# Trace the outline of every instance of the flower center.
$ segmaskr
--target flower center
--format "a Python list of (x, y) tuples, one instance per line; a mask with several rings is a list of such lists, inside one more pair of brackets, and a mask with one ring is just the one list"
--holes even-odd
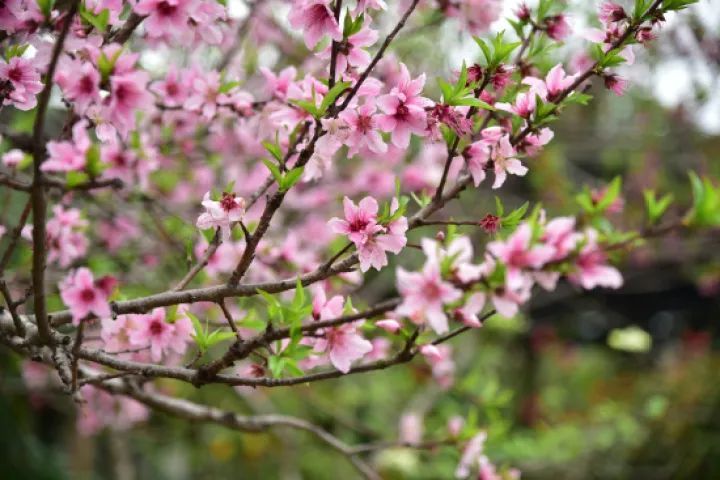
[(163, 332), (164, 328), (161, 322), (156, 320), (150, 324), (149, 329), (151, 333), (151, 334), (156, 336), (161, 334)]
[(174, 15), (177, 10), (177, 6), (165, 1), (163, 1), (157, 4), (157, 11), (159, 15), (167, 17)]
[(396, 109), (396, 116), (399, 117), (403, 118), (408, 116), (409, 114), (409, 110), (407, 106), (403, 103), (401, 103)]
[(19, 82), (23, 79), (23, 74), (20, 68), (16, 67), (14, 67), (8, 71), (8, 77), (11, 81), (15, 82)]
[(82, 290), (80, 296), (83, 301), (87, 303), (92, 302), (95, 298), (95, 293), (93, 289), (87, 288)]
[(229, 212), (237, 207), (237, 204), (235, 200), (237, 194), (223, 192), (222, 197), (220, 201), (221, 207), (227, 212)]

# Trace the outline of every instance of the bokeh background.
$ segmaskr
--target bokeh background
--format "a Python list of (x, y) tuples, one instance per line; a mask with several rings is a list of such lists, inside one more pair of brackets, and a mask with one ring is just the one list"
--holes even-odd
[[(444, 437), (448, 420), (458, 414), (488, 430), (487, 454), (494, 462), (519, 468), (525, 478), (720, 479), (720, 335), (720, 239), (718, 232), (680, 234), (653, 241), (621, 258), (626, 282), (622, 290), (583, 293), (565, 284), (554, 293), (539, 293), (520, 317), (512, 320), (493, 318), (482, 328), (452, 342), (455, 364), (452, 385), (440, 387), (423, 361), (366, 376), (354, 376), (291, 389), (257, 390), (211, 386), (199, 390), (173, 383), (161, 384), (164, 389), (238, 412), (257, 413), (281, 412), (308, 418), (349, 442), (361, 443), (396, 437), (419, 422), (426, 438)], [(528, 200), (542, 203), (553, 216), (577, 211), (574, 196), (584, 184), (600, 189), (617, 175), (623, 175), (624, 208), (611, 218), (615, 224), (635, 228), (642, 223), (643, 188), (674, 193), (676, 205), (689, 204), (688, 169), (717, 179), (720, 175), (720, 2), (703, 0), (684, 15), (673, 18), (656, 44), (641, 54), (638, 64), (623, 71), (635, 85), (620, 99), (596, 85), (589, 107), (571, 106), (555, 125), (555, 141), (532, 163), (530, 175), (502, 190), (503, 202), (514, 207)], [(22, 378), (20, 361), (6, 350), (0, 352), (0, 477), (8, 479), (319, 479), (354, 478), (355, 473), (344, 458), (304, 434), (285, 430), (264, 434), (241, 434), (218, 427), (195, 424), (157, 414), (146, 423), (125, 431), (108, 431), (89, 437), (76, 433), (73, 402), (52, 388), (32, 389)], [(446, 73), (477, 53), (452, 23), (398, 40), (396, 52), (418, 71)], [(375, 460), (387, 479), (450, 479), (459, 455), (455, 447), (440, 447), (426, 451), (391, 449), (378, 454)], [(493, 195), (483, 190), (463, 196), (454, 213), (460, 218), (478, 218), (494, 209)], [(393, 294), (392, 277), (383, 273), (355, 294), (369, 302)], [(591, 14), (589, 1), (570, 3), (575, 25), (582, 26)], [(249, 69), (263, 63), (262, 52), (247, 50), (244, 57)]]

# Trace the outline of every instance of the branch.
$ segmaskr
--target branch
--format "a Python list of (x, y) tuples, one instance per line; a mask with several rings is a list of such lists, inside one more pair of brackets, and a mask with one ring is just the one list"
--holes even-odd
[[(329, 71), (328, 88), (332, 89), (335, 84), (336, 76), (336, 70), (337, 58), (339, 43), (333, 40), (331, 47), (331, 54)], [(333, 12), (335, 20), (339, 25), (339, 20), (342, 7), (342, 0), (335, 0), (335, 3)]]
[(392, 31), (385, 39), (381, 47), (372, 60), (368, 67), (364, 70), (338, 110), (338, 112), (343, 110), (347, 107), (377, 64), (382, 58), (387, 49), (399, 32), (404, 26), (407, 20), (414, 10), (419, 2), (419, 0), (412, 0), (412, 2)]
[(192, 421), (214, 423), (238, 431), (253, 433), (264, 432), (272, 428), (283, 427), (305, 431), (310, 433), (330, 447), (346, 456), (365, 479), (380, 480), (380, 476), (368, 465), (357, 457), (357, 452), (343, 441), (316, 425), (302, 419), (289, 416), (272, 414), (252, 416), (245, 416), (192, 402), (156, 393), (150, 393), (139, 388), (116, 380), (105, 380), (97, 386), (111, 393), (126, 395), (156, 410), (181, 418)]
[(134, 31), (146, 17), (139, 15), (132, 11), (124, 24), (119, 30), (108, 33), (104, 39), (103, 44), (107, 44), (115, 42), (121, 44), (127, 42)]
[(46, 75), (46, 83), (38, 98), (38, 103), (33, 130), (33, 178), (31, 194), (33, 217), (33, 243), (32, 276), (34, 292), (34, 306), (40, 339), (44, 343), (51, 341), (49, 321), (47, 315), (45, 293), (46, 241), (46, 224), (47, 204), (45, 196), (41, 166), (45, 158), (44, 133), (45, 119), (53, 83), (53, 78), (63, 46), (74, 17), (78, 10), (79, 0), (74, 0), (71, 4), (58, 38), (55, 43)]
[(12, 231), (9, 236), (10, 239), (7, 247), (0, 261), (0, 276), (1, 278), (10, 260), (20, 238), (22, 231), (25, 226), (32, 207), (32, 201), (28, 200), (23, 210), (16, 226)]

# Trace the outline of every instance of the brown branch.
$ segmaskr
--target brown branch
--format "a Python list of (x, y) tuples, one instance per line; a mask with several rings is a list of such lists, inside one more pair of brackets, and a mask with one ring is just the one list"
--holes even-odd
[(370, 480), (380, 480), (380, 476), (368, 465), (358, 458), (352, 447), (318, 426), (299, 418), (289, 416), (272, 414), (252, 416), (244, 416), (231, 412), (156, 393), (149, 393), (137, 387), (116, 381), (104, 381), (97, 386), (115, 394), (126, 395), (156, 410), (191, 421), (197, 421), (217, 424), (235, 430), (246, 432), (264, 432), (272, 428), (283, 427), (305, 431), (310, 433), (330, 447), (346, 456), (363, 477)]
[(116, 43), (123, 44), (128, 41), (134, 31), (146, 17), (139, 15), (134, 12), (131, 12), (128, 18), (120, 29), (107, 34), (104, 39), (103, 44)]
[(0, 278), (0, 292), (3, 296), (14, 325), (16, 335), (20, 337), (24, 337), (26, 333), (26, 329), (22, 320), (17, 312), (18, 302), (13, 301), (10, 291), (4, 279)]
[(342, 111), (348, 106), (363, 84), (377, 64), (382, 58), (385, 52), (400, 31), (404, 26), (408, 19), (415, 9), (419, 2), (419, 0), (412, 0), (412, 2), (403, 15), (400, 20), (386, 38), (378, 52), (376, 53), (368, 67), (364, 70), (351, 90), (337, 111), (338, 112)]
[(46, 75), (46, 83), (38, 98), (37, 110), (33, 130), (33, 178), (31, 194), (33, 217), (33, 243), (32, 274), (34, 293), (34, 305), (36, 320), (41, 341), (47, 344), (51, 339), (45, 294), (46, 242), (46, 223), (47, 207), (41, 167), (45, 157), (44, 135), (45, 119), (53, 83), (53, 77), (67, 36), (74, 17), (78, 10), (79, 0), (73, 0), (64, 19), (62, 29), (54, 45)]
[(20, 239), (22, 231), (25, 226), (32, 207), (32, 201), (28, 200), (23, 210), (16, 226), (10, 233), (8, 246), (0, 259), (0, 278), (3, 275), (5, 270)]
[[(333, 39), (331, 46), (331, 54), (329, 71), (328, 86), (329, 89), (332, 89), (335, 84), (336, 77), (337, 55), (338, 55), (339, 43)], [(333, 12), (335, 20), (339, 25), (339, 20), (342, 7), (342, 0), (335, 0)], [(342, 26), (339, 27), (342, 29)]]

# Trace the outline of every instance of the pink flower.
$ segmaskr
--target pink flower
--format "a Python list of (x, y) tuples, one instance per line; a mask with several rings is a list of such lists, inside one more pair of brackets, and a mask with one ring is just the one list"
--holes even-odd
[(76, 112), (82, 114), (86, 111), (90, 104), (99, 99), (100, 87), (100, 74), (92, 63), (87, 61), (73, 61), (63, 65), (63, 69), (59, 69), (55, 76), (55, 80), (62, 89), (66, 98), (74, 103), (74, 108)]
[(452, 129), (457, 135), (462, 136), (470, 132), (472, 128), (472, 121), (466, 117), (465, 113), (459, 109), (443, 104), (435, 104), (428, 114), (428, 128), (431, 133), (431, 139), (440, 138), (440, 134), (438, 124), (443, 123)]
[(612, 91), (618, 96), (623, 96), (627, 90), (629, 83), (627, 80), (615, 74), (610, 74), (604, 77), (604, 84), (606, 88)]
[[(608, 52), (613, 46), (615, 42), (622, 38), (626, 31), (626, 28), (617, 23), (605, 25), (605, 30), (595, 29), (590, 29), (584, 32), (584, 36), (591, 42), (601, 44), (603, 52)], [(627, 45), (619, 52), (619, 56), (625, 59), (628, 65), (633, 65), (635, 58), (631, 45)]]
[(212, 45), (217, 45), (221, 43), (223, 39), (223, 32), (219, 24), (227, 19), (226, 7), (219, 2), (203, 1), (195, 1), (191, 4), (189, 25), (194, 26), (199, 37), (203, 41)]
[(557, 63), (548, 73), (544, 81), (534, 77), (525, 77), (522, 82), (531, 86), (530, 94), (537, 94), (545, 101), (554, 101), (560, 94), (573, 85), (576, 79), (576, 75), (567, 75), (562, 65)]
[(438, 347), (432, 344), (426, 344), (419, 347), (419, 352), (431, 363), (442, 360), (442, 355)]
[(495, 180), (492, 187), (494, 189), (500, 188), (504, 183), (507, 177), (507, 173), (519, 176), (523, 176), (527, 173), (528, 169), (521, 163), (519, 159), (515, 158), (516, 152), (512, 145), (508, 134), (503, 134), (501, 127), (490, 127), (482, 131), (483, 141), (489, 148), (489, 157), (493, 162), (493, 167), (495, 175)]
[(519, 93), (516, 98), (514, 104), (505, 103), (499, 102), (495, 104), (495, 108), (506, 111), (527, 119), (536, 110), (536, 101), (535, 92), (532, 90), (526, 93)]
[(599, 14), (598, 16), (601, 22), (607, 25), (613, 23), (621, 21), (627, 18), (627, 15), (622, 6), (614, 2), (610, 1), (606, 1), (601, 4), (599, 10)]
[(462, 323), (473, 328), (479, 328), (483, 325), (479, 318), (479, 315), (482, 311), (484, 307), (486, 299), (485, 294), (481, 292), (476, 292), (467, 299), (463, 307), (456, 309), (454, 313), (456, 319), (460, 320)]
[(131, 217), (120, 215), (99, 224), (97, 230), (98, 235), (101, 239), (110, 253), (116, 252), (131, 239), (136, 238), (140, 235), (140, 230), (137, 224)]
[(151, 313), (144, 315), (136, 315), (134, 319), (137, 326), (130, 334), (129, 340), (134, 347), (149, 347), (152, 360), (157, 362), (165, 355), (172, 351), (178, 354), (184, 354), (192, 329), (189, 320), (180, 318), (174, 323), (166, 322), (166, 314), (164, 308), (154, 308)]
[(288, 88), (295, 80), (297, 73), (296, 68), (289, 66), (276, 75), (264, 66), (259, 69), (265, 80), (264, 88), (268, 93), (281, 100), (285, 100), (288, 92)]
[(81, 218), (79, 210), (73, 209), (66, 210), (60, 205), (56, 205), (53, 209), (54, 216), (48, 220), (47, 227), (48, 263), (53, 263), (57, 261), (62, 268), (66, 268), (71, 265), (74, 261), (85, 255), (88, 247), (88, 242), (86, 237), (80, 230), (87, 226), (87, 222)]
[(166, 35), (175, 37), (183, 33), (184, 29), (188, 28), (189, 9), (191, 5), (192, 0), (139, 0), (133, 9), (136, 13), (148, 17), (145, 21), (145, 30), (150, 38), (157, 38)]
[(344, 373), (348, 373), (353, 362), (360, 359), (373, 350), (373, 345), (360, 334), (357, 329), (359, 322), (345, 324), (324, 330), (324, 337), (316, 345), (316, 349), (327, 352), (330, 362), (340, 371)]
[[(373, 267), (379, 270), (388, 263), (386, 251), (398, 254), (406, 244), (407, 218), (401, 217), (391, 222), (385, 227), (377, 223), (378, 203), (373, 197), (365, 197), (357, 206), (346, 196), (344, 200), (345, 220), (334, 218), (328, 222), (331, 229), (336, 233), (347, 235), (350, 241), (354, 243), (358, 251), (361, 271), (365, 272)], [(398, 206), (395, 199), (390, 211), (395, 212)]]
[(21, 163), (25, 157), (25, 155), (23, 151), (19, 149), (11, 149), (2, 155), (2, 163), (9, 168), (13, 169), (17, 167)]
[(524, 283), (516, 277), (523, 275), (523, 270), (530, 269), (539, 269), (553, 258), (555, 250), (552, 246), (541, 244), (532, 245), (532, 226), (528, 223), (523, 223), (516, 230), (506, 241), (497, 240), (489, 243), (486, 249), (507, 267), (507, 271), (506, 276), (508, 285), (514, 286)]
[(109, 113), (109, 119), (123, 138), (125, 138), (130, 130), (135, 127), (135, 114), (136, 110), (149, 108), (152, 104), (153, 100), (152, 95), (148, 92), (147, 87), (149, 80), (149, 75), (143, 71), (136, 71), (129, 73), (125, 73), (121, 75), (112, 75), (110, 79), (111, 87), (108, 105)]
[(597, 243), (597, 232), (593, 229), (588, 229), (585, 233), (585, 243), (580, 252), (575, 262), (575, 269), (569, 276), (570, 280), (586, 289), (592, 289), (599, 286), (616, 289), (621, 287), (623, 283), (622, 277), (619, 271), (615, 268), (606, 264), (607, 260), (606, 254)]
[(315, 320), (325, 320), (334, 319), (342, 316), (344, 304), (344, 300), (342, 296), (338, 295), (334, 296), (328, 301), (326, 295), (324, 288), (318, 288), (313, 298), (312, 307), (312, 315)]
[(463, 153), (467, 166), (468, 170), (472, 176), (474, 185), (477, 187), (486, 177), (485, 171), (490, 158), (490, 147), (485, 141), (479, 141), (471, 144), (466, 147)]
[(331, 219), (328, 223), (330, 227), (335, 233), (347, 235), (349, 240), (351, 241), (359, 248), (376, 234), (383, 231), (383, 227), (377, 223), (377, 215), (379, 207), (377, 201), (371, 197), (365, 197), (357, 205), (347, 197), (344, 197), (343, 202), (345, 217), (345, 221), (336, 217)]
[[(347, 38), (343, 38), (338, 45), (336, 59), (336, 72), (340, 74), (350, 69), (363, 69), (369, 65), (371, 60), (371, 56), (364, 48), (372, 45), (378, 40), (378, 32), (369, 28), (370, 17), (366, 17), (365, 23), (360, 30)], [(318, 55), (322, 58), (329, 59), (331, 55), (332, 44), (330, 44)]]
[(101, 319), (101, 338), (104, 343), (104, 350), (109, 353), (119, 352), (128, 350), (132, 350), (132, 346), (130, 339), (132, 332), (140, 328), (140, 324), (138, 321), (139, 316), (135, 315), (120, 315), (115, 319), (106, 317)]
[(544, 18), (545, 31), (551, 39), (559, 41), (564, 39), (573, 31), (567, 21), (567, 17), (562, 14)]
[(406, 412), (401, 416), (399, 424), (399, 440), (404, 443), (411, 445), (420, 443), (422, 440), (424, 427), (423, 422), (423, 418), (421, 414), (416, 412)]
[(387, 3), (383, 0), (358, 0), (356, 8), (354, 12), (355, 14), (367, 11), (368, 10), (387, 10)]
[(518, 314), (519, 306), (529, 300), (530, 296), (530, 290), (532, 286), (532, 280), (526, 276), (521, 276), (517, 278), (522, 284), (510, 286), (506, 285), (489, 292), (490, 299), (496, 311), (502, 316), (506, 318), (511, 318)]
[(182, 105), (186, 99), (189, 92), (188, 83), (192, 82), (192, 73), (188, 73), (182, 74), (175, 69), (171, 67), (164, 79), (153, 83), (150, 88), (153, 92), (157, 94), (162, 104), (171, 107), (176, 107)]
[(111, 312), (108, 302), (108, 298), (117, 282), (111, 277), (104, 277), (95, 281), (92, 272), (88, 269), (83, 267), (78, 269), (67, 276), (60, 284), (60, 295), (63, 301), (71, 311), (74, 325), (79, 325), (82, 320), (91, 314), (101, 318), (110, 316)]
[(218, 71), (210, 71), (203, 75), (199, 75), (193, 78), (188, 96), (183, 105), (185, 109), (201, 112), (203, 116), (206, 120), (210, 120), (215, 116), (218, 107), (223, 105), (232, 106), (237, 102), (242, 100), (241, 93), (235, 87), (229, 91), (225, 91), (220, 74)]
[(425, 82), (425, 75), (423, 74), (413, 80), (406, 66), (401, 63), (401, 69), (397, 83), (390, 93), (382, 96), (378, 100), (378, 105), (385, 115), (379, 115), (378, 125), (384, 132), (392, 132), (392, 143), (398, 147), (403, 148), (408, 148), (411, 133), (421, 136), (426, 136), (427, 116), (424, 108), (432, 105), (432, 101), (424, 97), (420, 96)]
[(448, 331), (448, 319), (444, 311), (444, 306), (461, 298), (462, 293), (451, 284), (442, 279), (439, 267), (435, 262), (428, 261), (421, 272), (408, 272), (401, 268), (397, 268), (397, 287), (404, 300), (396, 310), (397, 315), (407, 316), (417, 323), (425, 320), (436, 333), (441, 334)]
[(450, 17), (458, 18), (466, 27), (468, 31), (474, 35), (479, 35), (489, 30), (491, 24), (499, 18), (502, 12), (503, 4), (502, 0), (461, 0), (456, 2), (444, 2), (440, 4), (444, 6), (443, 12)]
[(554, 133), (550, 128), (546, 127), (541, 129), (536, 133), (528, 134), (517, 147), (517, 151), (525, 152), (527, 155), (532, 156), (538, 153), (542, 147), (549, 143), (554, 137)]
[(230, 237), (232, 225), (236, 222), (241, 221), (245, 213), (245, 200), (241, 197), (237, 197), (235, 193), (231, 193), (223, 192), (221, 199), (217, 201), (210, 199), (210, 192), (206, 192), (201, 205), (207, 210), (199, 216), (196, 224), (199, 229), (207, 229), (217, 227), (221, 228), (222, 237), (225, 241)]
[(495, 234), (499, 229), (501, 225), (502, 221), (498, 216), (488, 213), (478, 222), (479, 226), (488, 234)]
[(365, 148), (375, 153), (385, 153), (387, 148), (378, 129), (378, 117), (375, 115), (376, 109), (374, 102), (368, 102), (355, 109), (347, 109), (339, 114), (339, 118), (347, 124), (350, 130), (349, 134), (346, 140), (349, 150), (348, 154), (352, 157)]
[(377, 327), (382, 329), (389, 333), (395, 333), (401, 329), (401, 325), (398, 321), (391, 319), (383, 319), (385, 320), (380, 320), (374, 323)]
[(581, 239), (581, 235), (575, 231), (575, 219), (572, 217), (559, 217), (553, 219), (545, 225), (543, 233), (541, 237), (541, 241), (555, 250), (551, 260), (559, 260), (568, 257)]
[(87, 132), (87, 122), (83, 120), (75, 124), (72, 129), (73, 135), (72, 141), (51, 141), (47, 143), (48, 159), (41, 166), (41, 171), (56, 172), (61, 172), (78, 171), (83, 170), (86, 164), (86, 155), (91, 145)]
[(327, 4), (326, 0), (293, 0), (293, 4), (289, 16), (290, 25), (294, 28), (299, 28), (304, 30), (304, 38), (307, 48), (312, 49), (316, 46), (320, 39), (326, 35), (330, 36), (331, 39), (338, 42), (343, 39), (343, 35), (333, 14)]
[(484, 444), (487, 438), (486, 432), (481, 431), (470, 439), (464, 449), (459, 463), (455, 472), (455, 477), (461, 479), (467, 478), (471, 474), (471, 469), (477, 465), (483, 453), (484, 448)]
[(10, 104), (21, 110), (29, 110), (35, 107), (36, 103), (36, 95), (43, 89), (40, 74), (31, 61), (27, 59), (18, 56), (11, 58), (7, 63), (0, 58), (0, 84), (9, 82), (10, 88), (10, 92), (4, 99), (3, 104), (7, 105)]
[(107, 427), (119, 430), (125, 430), (138, 423), (146, 420), (149, 416), (149, 410), (146, 406), (131, 398), (120, 395), (114, 395), (91, 385), (84, 385), (79, 389), (83, 399), (82, 406), (76, 420), (77, 428), (82, 435), (92, 435), (98, 433), (102, 428)]

